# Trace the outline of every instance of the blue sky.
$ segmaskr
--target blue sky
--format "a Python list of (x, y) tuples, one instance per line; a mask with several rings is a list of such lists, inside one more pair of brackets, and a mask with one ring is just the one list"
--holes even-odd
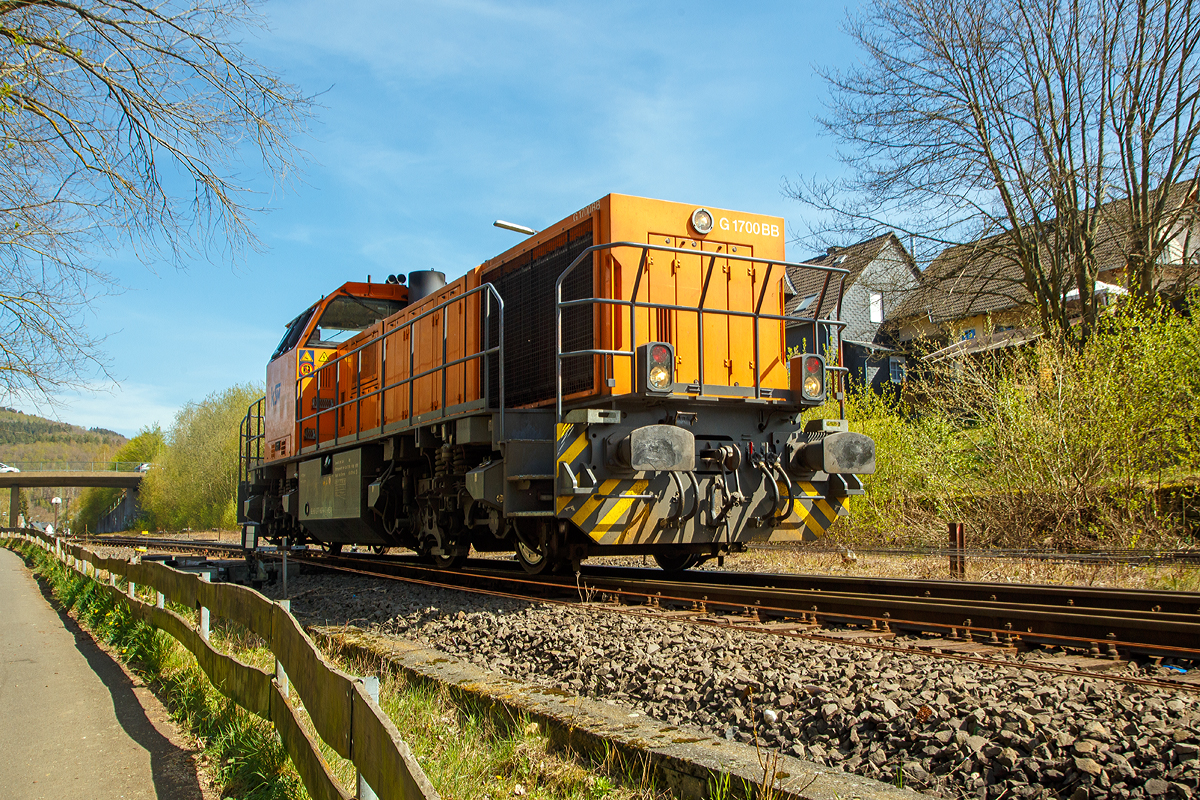
[[(169, 425), (180, 405), (237, 383), (263, 380), (265, 365), (288, 320), (342, 282), (431, 267), (452, 278), (519, 241), (519, 235), (491, 227), (497, 217), (541, 229), (612, 191), (784, 216), (793, 235), (803, 232), (805, 209), (782, 195), (782, 179), (835, 172), (834, 145), (814, 124), (825, 92), (813, 64), (845, 64), (855, 55), (842, 29), (843, 3), (779, 2), (542, 3), (459, 0), (452, 2), (317, 2), (313, 0), (273, 0), (263, 6), (267, 28), (246, 41), (254, 57), (311, 93), (320, 93), (321, 110), (304, 147), (311, 156), (299, 184), (280, 194), (264, 183), (262, 201), (269, 210), (254, 225), (266, 250), (247, 254), (235, 265), (197, 262), (180, 271), (166, 264), (150, 269), (131, 256), (106, 263), (125, 291), (94, 301), (89, 330), (107, 337), (106, 348), (118, 386), (96, 383), (99, 392), (60, 396), (57, 409), (44, 403), (16, 403), (22, 410), (131, 435), (148, 424)], [(788, 257), (803, 258), (810, 250), (791, 244)]]

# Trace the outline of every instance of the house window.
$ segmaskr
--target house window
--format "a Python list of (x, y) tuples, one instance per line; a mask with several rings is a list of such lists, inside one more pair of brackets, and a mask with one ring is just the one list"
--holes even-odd
[(906, 376), (906, 359), (903, 357), (893, 357), (889, 358), (890, 378), (891, 383), (900, 384), (904, 383)]
[(796, 312), (806, 311), (816, 300), (818, 296), (817, 294), (810, 294), (802, 299), (796, 308)]
[(883, 297), (882, 293), (876, 292), (870, 292), (870, 319), (871, 323), (879, 323), (883, 322), (884, 314), (883, 301)]

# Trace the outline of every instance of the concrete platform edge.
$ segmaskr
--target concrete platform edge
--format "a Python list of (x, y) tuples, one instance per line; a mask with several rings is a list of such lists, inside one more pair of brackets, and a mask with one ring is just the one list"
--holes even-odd
[[(730, 796), (775, 797), (788, 800), (914, 800), (918, 793), (785, 755), (772, 765), (751, 745), (725, 740), (696, 731), (670, 726), (642, 716), (631, 717), (632, 710), (504, 677), (410, 641), (380, 636), (356, 628), (312, 626), (307, 630), (319, 644), (346, 657), (385, 661), (415, 682), (445, 686), (456, 699), (480, 704), (509, 718), (526, 716), (557, 744), (602, 760), (611, 751), (634, 763), (643, 758), (660, 784), (687, 798), (709, 798), (709, 788), (729, 775)], [(765, 773), (773, 766), (777, 781), (773, 787), (764, 786)]]

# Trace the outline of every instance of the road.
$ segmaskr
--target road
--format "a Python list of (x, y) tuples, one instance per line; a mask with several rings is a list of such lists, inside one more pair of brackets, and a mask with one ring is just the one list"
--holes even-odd
[(71, 619), (50, 605), (36, 580), (14, 552), (0, 547), (0, 785), (13, 800), (60, 800), (65, 797), (109, 798), (204, 800), (192, 751), (187, 749), (160, 702)]

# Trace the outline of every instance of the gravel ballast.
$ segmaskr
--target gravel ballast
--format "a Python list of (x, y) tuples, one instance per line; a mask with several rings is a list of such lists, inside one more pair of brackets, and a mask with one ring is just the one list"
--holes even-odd
[(308, 623), (355, 625), (419, 642), (508, 676), (623, 705), (670, 724), (691, 726), (731, 739), (762, 744), (796, 756), (870, 777), (952, 797), (1177, 798), (1193, 797), (1200, 788), (1200, 706), (1195, 695), (1082, 677), (1055, 675), (748, 632), (725, 630), (596, 610), (509, 600), (350, 576), (305, 576), (292, 585), (292, 612)]

